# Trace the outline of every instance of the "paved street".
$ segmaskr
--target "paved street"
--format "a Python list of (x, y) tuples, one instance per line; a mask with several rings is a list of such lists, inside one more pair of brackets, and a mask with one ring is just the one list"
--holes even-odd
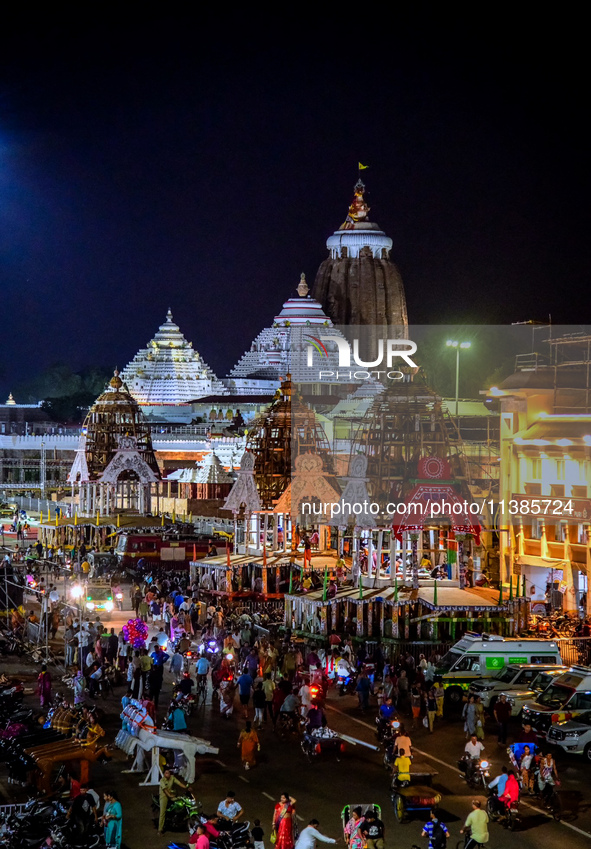
[[(409, 847), (415, 844), (426, 847), (426, 840), (420, 837), (422, 818), (412, 818), (401, 826), (394, 818), (389, 792), (389, 777), (382, 765), (382, 755), (360, 745), (348, 747), (339, 764), (332, 756), (321, 756), (310, 766), (296, 741), (282, 743), (270, 728), (260, 733), (262, 749), (259, 766), (247, 773), (242, 769), (237, 748), (238, 735), (243, 725), (238, 708), (230, 720), (220, 719), (217, 701), (212, 705), (210, 692), (206, 704), (189, 721), (191, 732), (209, 740), (220, 749), (217, 756), (198, 757), (196, 796), (202, 801), (205, 812), (213, 812), (229, 788), (235, 790), (249, 820), (261, 818), (269, 847), (270, 821), (274, 802), (284, 790), (296, 797), (300, 826), (314, 816), (320, 820), (322, 832), (336, 838), (341, 836), (340, 812), (346, 803), (378, 803), (382, 808), (388, 847)], [(533, 800), (522, 803), (522, 826), (514, 835), (491, 823), (489, 846), (493, 849), (514, 845), (525, 849), (546, 846), (590, 847), (591, 834), (591, 790), (589, 786), (590, 768), (580, 758), (557, 758), (562, 785), (561, 792), (565, 816), (560, 824), (552, 822)], [(456, 762), (465, 742), (461, 722), (445, 719), (436, 726), (436, 733), (430, 736), (422, 726), (411, 734), (417, 756), (431, 763), (438, 773), (433, 784), (444, 795), (440, 810), (452, 836), (449, 845), (455, 847), (460, 838), (459, 831), (474, 796), (459, 777)], [(143, 846), (166, 847), (167, 839), (156, 837), (149, 805), (154, 788), (139, 787), (141, 776), (121, 773), (127, 765), (125, 754), (115, 751), (112, 763), (92, 765), (92, 778), (97, 791), (113, 788), (120, 792), (124, 813), (124, 841), (130, 849)], [(354, 697), (340, 698), (333, 691), (329, 694), (327, 714), (330, 727), (375, 745), (374, 723), (375, 708), (362, 716)], [(119, 709), (125, 687), (120, 687), (114, 697), (96, 702), (107, 712), (104, 726), (111, 741), (120, 728)], [(493, 725), (486, 727), (487, 756), (491, 761), (494, 775), (506, 761), (505, 748), (497, 746)], [(24, 673), (30, 687), (37, 668), (10, 657), (4, 665), (8, 674)], [(25, 798), (24, 790), (7, 785), (5, 771), (0, 764), (0, 784), (4, 800)], [(161, 720), (173, 687), (167, 671), (159, 715)], [(128, 611), (116, 612), (108, 625), (119, 629), (129, 616)], [(175, 834), (168, 837), (182, 841), (184, 834)], [(36, 696), (30, 695), (27, 700), (36, 705)]]

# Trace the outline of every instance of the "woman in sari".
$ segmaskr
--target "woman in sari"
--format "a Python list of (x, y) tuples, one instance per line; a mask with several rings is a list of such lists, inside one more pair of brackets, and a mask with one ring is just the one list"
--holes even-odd
[(256, 752), (260, 750), (260, 742), (256, 731), (252, 729), (251, 722), (247, 721), (245, 725), (245, 730), (241, 732), (239, 739), (237, 744), (241, 751), (241, 758), (246, 771), (256, 764)]
[(361, 827), (364, 822), (364, 818), (362, 815), (362, 807), (356, 807), (351, 812), (351, 816), (344, 829), (346, 842), (349, 849), (363, 849), (365, 842), (364, 836), (361, 833)]
[(272, 824), (276, 849), (294, 849), (295, 842), (294, 837), (294, 829), (295, 807), (296, 800), (287, 793), (282, 793), (279, 803), (275, 806)]
[(104, 792), (104, 799), (105, 801), (102, 818), (102, 824), (104, 828), (104, 836), (107, 847), (113, 846), (120, 849), (122, 840), (122, 808), (117, 795), (114, 791)]

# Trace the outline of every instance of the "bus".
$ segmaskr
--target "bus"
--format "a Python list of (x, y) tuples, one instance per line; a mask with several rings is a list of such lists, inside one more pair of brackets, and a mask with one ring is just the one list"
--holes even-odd
[(188, 570), (190, 561), (203, 558), (208, 554), (210, 541), (214, 544), (220, 553), (225, 550), (226, 540), (216, 535), (188, 534), (120, 533), (115, 552), (120, 568), (135, 568), (139, 560), (143, 558), (147, 567), (154, 566), (176, 569)]

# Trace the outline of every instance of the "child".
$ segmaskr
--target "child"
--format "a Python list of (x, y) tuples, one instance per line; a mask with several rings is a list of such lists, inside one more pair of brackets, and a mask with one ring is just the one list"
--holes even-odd
[(264, 832), (260, 824), (260, 820), (255, 818), (254, 823), (254, 828), (252, 828), (251, 833), (252, 838), (254, 846), (254, 849), (265, 849), (264, 844)]

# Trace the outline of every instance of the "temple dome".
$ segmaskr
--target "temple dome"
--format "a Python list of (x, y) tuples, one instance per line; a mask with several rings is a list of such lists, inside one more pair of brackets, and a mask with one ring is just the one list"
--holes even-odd
[(349, 208), (346, 220), (327, 240), (329, 255), (320, 266), (315, 280), (313, 294), (322, 306), (324, 311), (336, 325), (367, 326), (377, 329), (368, 333), (380, 336), (383, 328), (392, 337), (399, 337), (408, 324), (404, 287), (398, 270), (389, 258), (393, 242), (376, 223), (369, 220), (370, 209), (365, 200), (365, 185), (359, 180), (354, 189), (354, 198)]
[[(97, 399), (89, 411), (84, 423), (85, 436), (83, 443), (87, 472), (89, 481), (100, 480), (114, 457), (123, 449), (136, 451), (158, 480), (160, 474), (153, 450), (150, 429), (137, 402), (131, 395), (120, 377), (116, 369), (106, 389)], [(72, 481), (77, 477), (73, 474)]]
[(172, 313), (168, 310), (166, 320), (146, 347), (140, 350), (122, 372), (122, 376), (134, 398), (143, 406), (173, 406), (186, 405), (198, 398), (212, 394), (225, 394), (227, 391), (222, 383), (184, 336), (179, 327), (173, 320)]

